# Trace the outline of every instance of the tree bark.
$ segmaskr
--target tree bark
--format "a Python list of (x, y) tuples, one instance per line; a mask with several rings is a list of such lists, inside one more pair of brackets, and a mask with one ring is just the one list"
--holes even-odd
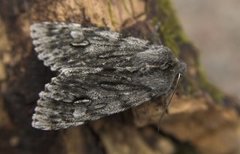
[[(79, 153), (84, 154), (154, 154), (159, 153), (163, 154), (184, 153), (225, 154), (236, 154), (240, 153), (239, 143), (240, 139), (239, 102), (223, 93), (209, 82), (205, 77), (200, 64), (197, 50), (184, 34), (169, 0), (98, 0), (14, 0), (1, 0), (0, 5), (0, 85), (1, 89), (0, 106), (0, 153), (9, 154), (20, 153), (27, 154), (50, 153), (75, 154)], [(122, 113), (117, 114), (80, 126), (58, 131), (40, 131), (31, 127), (31, 118), (39, 93), (54, 75), (37, 57), (33, 49), (29, 28), (32, 23), (41, 21), (61, 21), (108, 27), (112, 30), (119, 31), (156, 42), (160, 40), (165, 45), (172, 49), (181, 60), (187, 63), (187, 71), (178, 87), (168, 111), (168, 115), (161, 119), (162, 112), (156, 102), (146, 103)]]

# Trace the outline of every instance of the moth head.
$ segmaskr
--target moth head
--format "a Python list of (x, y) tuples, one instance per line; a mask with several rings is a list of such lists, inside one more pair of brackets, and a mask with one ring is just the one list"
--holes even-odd
[(171, 88), (172, 85), (175, 78), (185, 70), (185, 64), (181, 63), (173, 54), (169, 48), (162, 46), (151, 45), (147, 50), (137, 53), (134, 59), (134, 64), (138, 69), (139, 70), (134, 79), (141, 84), (151, 88), (152, 90), (156, 90), (156, 95), (159, 96), (168, 93)]
[(151, 68), (155, 69), (159, 69), (163, 71), (168, 70), (169, 70), (176, 67), (177, 64), (178, 66), (179, 60), (175, 58), (173, 54), (169, 48), (162, 46), (158, 46), (155, 45), (151, 46), (146, 50), (137, 54), (135, 60), (135, 64), (140, 67)]

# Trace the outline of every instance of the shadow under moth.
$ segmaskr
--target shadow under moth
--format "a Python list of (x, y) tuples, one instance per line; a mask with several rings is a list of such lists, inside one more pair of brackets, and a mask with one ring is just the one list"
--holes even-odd
[(55, 130), (80, 125), (89, 120), (95, 120), (105, 116), (120, 112), (164, 95), (168, 95), (172, 89), (174, 81), (178, 75), (184, 72), (186, 65), (175, 58), (169, 48), (162, 45), (151, 44), (149, 41), (129, 36), (123, 36), (122, 34), (101, 28), (95, 27), (84, 27), (76, 23), (50, 22), (44, 22), (31, 25), (31, 36), (39, 59), (43, 61), (45, 66), (49, 66), (52, 71), (56, 71), (58, 75), (52, 78), (50, 82), (45, 85), (45, 89), (39, 93), (39, 98), (35, 112), (32, 117), (32, 126), (39, 129), (46, 130)]

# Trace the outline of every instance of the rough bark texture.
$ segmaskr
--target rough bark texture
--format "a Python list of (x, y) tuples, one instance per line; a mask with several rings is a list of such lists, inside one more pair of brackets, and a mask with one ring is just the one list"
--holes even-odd
[[(197, 51), (184, 34), (177, 20), (169, 0), (108, 0), (104, 1), (92, 0), (19, 0), (1, 0), (0, 5), (0, 84), (1, 88), (0, 107), (0, 153), (9, 154), (19, 153), (30, 154), (47, 153), (78, 154), (130, 154), (134, 153), (143, 154), (154, 154), (159, 153), (166, 154), (181, 153), (228, 154), (239, 154), (240, 132), (239, 107), (235, 100), (227, 96), (206, 81), (202, 71)], [(31, 128), (31, 118), (39, 93), (54, 74), (37, 59), (30, 38), (29, 27), (32, 23), (40, 21), (58, 21), (75, 22), (83, 24), (92, 24), (111, 28), (112, 30), (125, 32), (137, 37), (158, 41), (159, 37), (163, 43), (174, 51), (178, 57), (187, 63), (188, 69), (173, 99), (169, 110), (169, 114), (159, 121), (161, 113), (156, 103), (146, 103), (136, 108), (92, 122), (85, 125), (64, 130), (47, 132)], [(159, 25), (158, 34), (156, 34), (155, 25)]]

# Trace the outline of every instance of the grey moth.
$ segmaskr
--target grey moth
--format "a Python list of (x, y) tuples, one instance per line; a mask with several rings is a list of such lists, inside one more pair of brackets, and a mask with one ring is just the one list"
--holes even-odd
[(43, 61), (45, 66), (49, 66), (52, 71), (56, 71), (58, 75), (52, 78), (50, 82), (45, 85), (45, 89), (39, 93), (39, 99), (32, 118), (32, 126), (39, 129), (46, 130), (56, 130), (79, 125), (91, 120), (95, 120), (100, 118), (106, 116), (123, 111), (151, 100), (170, 93), (175, 79), (177, 75), (183, 73), (185, 69), (185, 64), (174, 57), (170, 49), (162, 45), (153, 44), (146, 40), (141, 39), (129, 36), (124, 36), (120, 33), (96, 27), (84, 27), (76, 23), (50, 22), (43, 22), (31, 24), (31, 36), (39, 59)]

